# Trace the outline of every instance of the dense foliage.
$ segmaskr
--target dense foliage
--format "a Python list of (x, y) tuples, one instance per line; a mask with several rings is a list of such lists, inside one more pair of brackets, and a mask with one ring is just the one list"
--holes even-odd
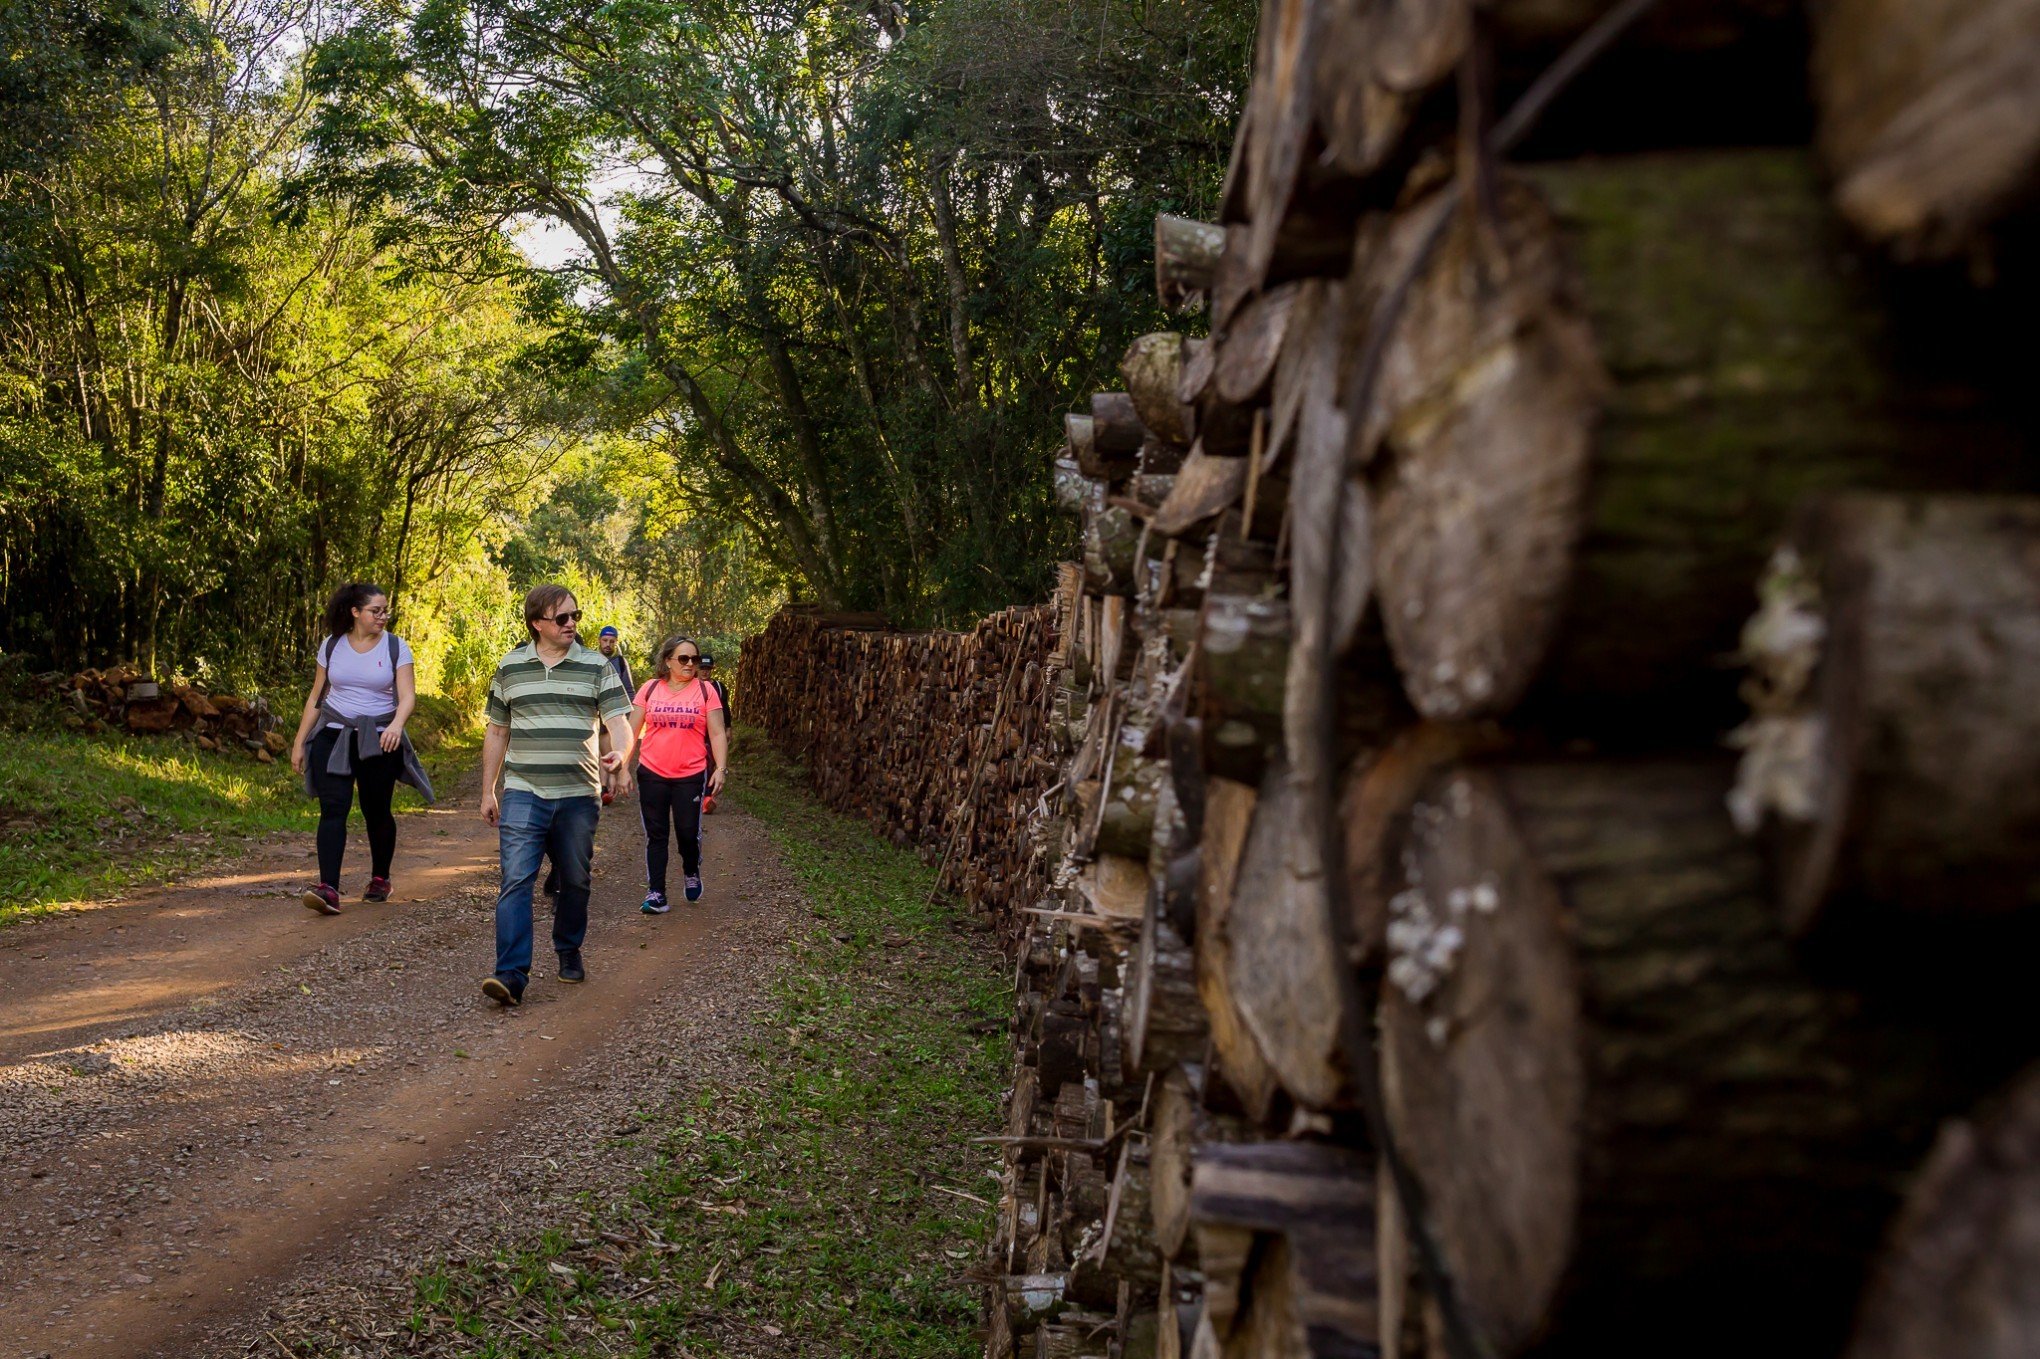
[(707, 0), (61, 0), (53, 7), (0, 7), (0, 649), (67, 666), (134, 657), (168, 671), (255, 679), (301, 663), (323, 590), (357, 575), (388, 585), (433, 687), (465, 694), (514, 625), (513, 592), (558, 577), (642, 645), (660, 628), (738, 633), (787, 593), (932, 623), (1040, 594), (1065, 531), (1050, 510), (1046, 455), (1059, 411), (1104, 382), (1127, 339), (1154, 323), (1148, 239), (1156, 210), (1211, 211), (1250, 48), (1252, 6), (1239, 0), (935, 0), (923, 5)]

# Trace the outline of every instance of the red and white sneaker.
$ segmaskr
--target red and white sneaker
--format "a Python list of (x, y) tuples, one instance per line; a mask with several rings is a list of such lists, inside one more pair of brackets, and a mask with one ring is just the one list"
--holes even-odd
[(325, 915), (337, 915), (341, 913), (340, 900), (337, 890), (326, 884), (320, 883), (306, 889), (301, 895), (301, 899), (306, 907)]

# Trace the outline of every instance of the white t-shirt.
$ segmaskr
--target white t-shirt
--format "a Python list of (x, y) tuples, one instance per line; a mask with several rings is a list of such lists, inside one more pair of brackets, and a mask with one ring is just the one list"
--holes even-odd
[[(330, 654), (326, 642), (320, 643), (316, 657), (326, 665), (329, 685), (325, 701), (336, 713), (352, 718), (375, 716), (392, 712), (396, 706), (395, 676), (390, 669), (389, 636), (379, 636), (368, 653), (356, 652), (347, 636), (331, 639)], [(414, 664), (412, 653), (406, 643), (397, 639), (397, 666)]]

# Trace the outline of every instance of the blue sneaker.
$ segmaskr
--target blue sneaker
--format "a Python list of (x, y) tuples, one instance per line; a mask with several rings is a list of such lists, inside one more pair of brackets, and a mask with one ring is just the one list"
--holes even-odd
[(690, 902), (696, 902), (701, 898), (704, 889), (701, 877), (697, 875), (687, 875), (685, 879), (685, 897)]
[(648, 894), (641, 906), (641, 912), (648, 915), (663, 914), (669, 912), (670, 906), (663, 893), (654, 891)]

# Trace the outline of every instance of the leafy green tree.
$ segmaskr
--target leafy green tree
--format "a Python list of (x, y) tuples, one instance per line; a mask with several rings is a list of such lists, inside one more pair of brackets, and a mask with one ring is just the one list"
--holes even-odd
[[(319, 50), (319, 183), (356, 198), (385, 194), (414, 213), (418, 234), (450, 249), (481, 227), (538, 217), (570, 233), (580, 246), (553, 289), (563, 328), (578, 334), (630, 420), (650, 421), (702, 513), (740, 531), (791, 580), (826, 603), (882, 606), (909, 620), (952, 616), (1040, 591), (1062, 534), (1044, 475), (1054, 413), (1107, 379), (1120, 348), (1154, 317), (1145, 242), (1157, 208), (1210, 208), (1248, 55), (1251, 6), (950, 0), (919, 16), (801, 0), (739, 5), (720, 0), (377, 0)], [(1136, 185), (1179, 184), (1181, 197), (1153, 198)]]

